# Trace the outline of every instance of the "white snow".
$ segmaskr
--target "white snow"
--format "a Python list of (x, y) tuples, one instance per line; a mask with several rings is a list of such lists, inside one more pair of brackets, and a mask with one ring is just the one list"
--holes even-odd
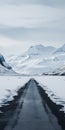
[(10, 75), (17, 75), (17, 73), (14, 73), (16, 72), (11, 69), (8, 69), (5, 67), (1, 65), (0, 66), (0, 76), (8, 75), (12, 76)]
[(5, 61), (3, 61), (3, 65), (7, 68), (10, 67)]
[[(42, 45), (35, 45), (37, 46), (32, 46), (28, 49), (24, 55), (12, 56), (8, 57), (7, 60), (8, 62), (16, 72), (23, 74), (34, 75), (41, 75), (45, 73), (49, 73), (49, 74), (54, 72), (54, 75), (57, 71), (59, 67), (60, 68), (64, 66), (65, 62), (65, 54), (63, 48), (64, 50), (65, 45), (60, 48), (56, 49), (51, 46), (48, 46), (46, 47)], [(62, 53), (57, 53), (55, 52), (59, 50), (57, 49), (61, 49), (62, 51)], [(62, 72), (58, 71), (59, 75), (61, 73), (62, 75)], [(63, 71), (65, 72), (64, 69)]]
[(55, 48), (50, 46), (44, 46), (40, 44), (41, 45), (32, 46), (30, 47), (26, 53), (26, 54), (31, 55), (40, 55), (49, 54), (53, 52), (54, 52)]
[(29, 78), (30, 77), (23, 77), (19, 76), (21, 77), (17, 76), (0, 76), (0, 106), (1, 106), (6, 102), (14, 99), (13, 98), (16, 94), (17, 96), (17, 90), (22, 87), (23, 87), (26, 82), (28, 82)]
[(1, 53), (0, 55), (0, 76), (3, 75), (16, 75), (16, 74), (15, 70), (14, 72), (11, 66), (7, 63), (6, 62), (4, 57)]
[(51, 100), (57, 104), (59, 104), (63, 105), (62, 111), (63, 110), (65, 113), (65, 75), (64, 77), (62, 76), (37, 76), (33, 77), (35, 78), (46, 92), (51, 99)]
[(63, 106), (62, 111), (64, 111), (65, 113), (65, 76), (61, 77), (63, 76), (27, 76), (29, 77), (25, 76), (0, 76), (0, 106), (2, 106), (5, 102), (13, 100), (13, 98), (16, 94), (17, 96), (17, 93), (18, 89), (24, 86), (26, 82), (27, 83), (31, 78), (34, 78), (38, 83), (39, 81), (40, 86), (44, 89), (53, 102), (56, 102), (54, 103), (59, 104)]
[[(17, 95), (17, 90), (26, 83), (29, 79), (33, 77), (35, 79), (36, 79), (46, 92), (51, 99), (51, 100), (57, 104), (59, 104), (63, 105), (63, 109), (62, 109), (65, 113), (65, 75), (64, 77), (60, 76), (39, 76), (45, 73), (50, 73), (51, 75), (52, 71), (54, 74), (57, 73), (60, 75), (65, 73), (65, 45), (57, 49), (56, 50), (53, 54), (52, 52), (56, 49), (55, 48), (49, 47), (45, 47), (41, 45), (37, 45), (30, 48), (29, 49), (24, 55), (13, 56), (13, 55), (7, 58), (8, 63), (12, 66), (15, 71), (22, 74), (30, 75), (32, 75), (28, 77), (24, 76), (6, 76), (0, 76), (0, 106), (4, 104), (3, 103), (7, 101), (12, 100), (14, 95)], [(14, 70), (9, 70), (1, 65), (0, 66), (0, 75), (4, 75), (6, 74), (13, 75), (11, 74), (15, 75), (16, 74), (12, 71)], [(8, 65), (4, 63), (4, 65), (8, 67)], [(38, 76), (34, 76), (34, 75), (38, 75)], [(62, 53), (59, 53), (60, 52)], [(2, 56), (1, 57), (2, 59)]]
[(56, 49), (55, 53), (58, 53), (56, 54), (61, 53), (65, 53), (65, 43), (64, 45), (57, 49)]

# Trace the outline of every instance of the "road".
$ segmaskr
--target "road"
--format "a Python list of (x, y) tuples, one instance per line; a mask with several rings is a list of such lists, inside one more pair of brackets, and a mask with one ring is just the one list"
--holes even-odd
[[(58, 123), (57, 118), (52, 114), (51, 110), (50, 110), (44, 100), (44, 105), (43, 105), (41, 96), (40, 96), (37, 86), (36, 82), (35, 82), (32, 78), (29, 82), (27, 91), (26, 92), (25, 96), (23, 96), (23, 99), (21, 96), (19, 103), (19, 105), (14, 114), (9, 121), (5, 129), (3, 130), (61, 130), (61, 128)], [(23, 104), (21, 107), (21, 102), (23, 102)]]

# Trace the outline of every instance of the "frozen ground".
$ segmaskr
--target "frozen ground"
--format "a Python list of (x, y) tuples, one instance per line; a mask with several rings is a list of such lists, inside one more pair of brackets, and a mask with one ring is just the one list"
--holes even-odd
[(60, 76), (32, 76), (34, 77), (28, 76), (30, 77), (22, 76), (0, 76), (0, 105), (1, 107), (4, 103), (4, 102), (8, 101), (13, 100), (14, 95), (17, 95), (17, 90), (21, 87), (23, 87), (25, 83), (29, 81), (30, 78), (34, 78), (38, 83), (39, 81), (39, 83), (43, 88), (44, 90), (45, 88), (46, 92), (48, 95), (52, 100), (54, 102), (57, 104), (59, 104), (63, 105), (63, 109), (62, 109), (65, 113), (65, 77), (63, 76), (64, 77)]
[(51, 100), (57, 104), (59, 104), (63, 105), (63, 108), (62, 109), (65, 113), (65, 75), (64, 77), (62, 76), (36, 76), (35, 78), (43, 88), (44, 90), (45, 88), (46, 92), (51, 99)]
[(22, 88), (27, 81), (28, 83), (29, 78), (27, 77), (23, 78), (25, 77), (13, 76), (0, 76), (0, 106), (1, 106), (6, 102), (14, 99), (13, 98), (16, 94), (17, 96), (17, 91), (21, 86)]

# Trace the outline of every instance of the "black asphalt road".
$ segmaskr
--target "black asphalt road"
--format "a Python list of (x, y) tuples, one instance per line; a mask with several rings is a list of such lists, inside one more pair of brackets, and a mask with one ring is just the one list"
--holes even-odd
[(32, 81), (31, 79), (28, 85), (28, 88), (24, 97), (20, 99), (19, 103), (20, 101), (20, 105), (23, 100), (23, 104), (22, 107), (18, 106), (21, 108), (17, 109), (16, 110), (14, 114), (9, 121), (5, 129), (6, 130), (61, 130), (61, 129), (58, 123), (57, 119), (51, 112), (51, 110), (50, 110), (44, 100), (44, 105), (42, 104), (42, 100), (38, 90), (36, 82), (32, 79)]

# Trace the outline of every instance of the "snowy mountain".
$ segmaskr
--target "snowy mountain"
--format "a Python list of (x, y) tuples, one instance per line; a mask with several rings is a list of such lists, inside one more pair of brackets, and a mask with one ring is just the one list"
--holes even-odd
[(46, 47), (40, 44), (41, 45), (32, 46), (30, 47), (26, 53), (26, 54), (31, 56), (32, 55), (41, 55), (52, 54), (50, 53), (54, 52), (55, 48), (51, 46), (48, 46)]
[(65, 43), (64, 45), (57, 49), (56, 50), (54, 53), (56, 54), (61, 53), (65, 53)]
[(15, 74), (15, 73), (12, 69), (12, 67), (7, 64), (5, 60), (5, 59), (1, 53), (0, 56), (0, 75), (7, 74)]
[(24, 55), (12, 56), (10, 56), (7, 60), (14, 69), (16, 72), (23, 74), (33, 75), (37, 75), (38, 73), (38, 75), (44, 73), (42, 72), (46, 73), (44, 72), (48, 72), (52, 70), (53, 70), (52, 65), (53, 64), (52, 62), (50, 67), (50, 64), (51, 60), (53, 63), (53, 58), (50, 58), (50, 54), (51, 56), (52, 54), (55, 50), (55, 48), (51, 46), (48, 46), (46, 47), (42, 45), (35, 45), (37, 46), (32, 46), (26, 51)]
[(65, 75), (65, 65), (64, 65), (59, 68), (55, 70), (51, 73), (48, 74), (50, 75), (58, 75), (62, 76)]
[(59, 49), (59, 48), (57, 49), (51, 46), (48, 46), (46, 47), (42, 45), (35, 45), (37, 46), (32, 46), (26, 51), (24, 55), (13, 56), (13, 55), (7, 58), (7, 60), (14, 69), (15, 71), (22, 74), (31, 75), (35, 75), (50, 74), (58, 74), (57, 72), (58, 68), (61, 68), (65, 62), (65, 53), (53, 53)]

